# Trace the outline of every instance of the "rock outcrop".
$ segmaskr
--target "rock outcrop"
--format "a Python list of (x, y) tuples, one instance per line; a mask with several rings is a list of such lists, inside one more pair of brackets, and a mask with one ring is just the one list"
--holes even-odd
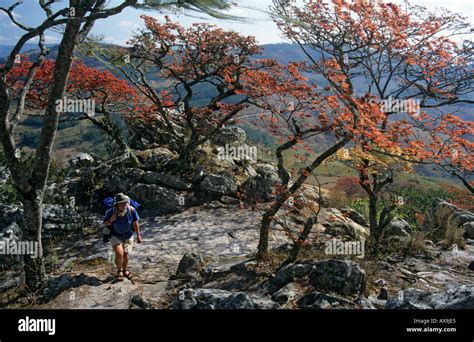
[(454, 205), (442, 200), (437, 199), (433, 203), (433, 205), (426, 216), (424, 227), (427, 230), (433, 231), (437, 232), (439, 236), (444, 236), (446, 231), (460, 228), (464, 229), (466, 238), (474, 239), (474, 213), (461, 209)]

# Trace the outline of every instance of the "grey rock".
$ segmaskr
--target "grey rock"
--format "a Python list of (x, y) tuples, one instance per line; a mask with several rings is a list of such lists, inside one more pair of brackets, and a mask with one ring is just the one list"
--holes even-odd
[(177, 212), (184, 208), (185, 201), (184, 197), (174, 190), (166, 188), (153, 184), (137, 184), (128, 192), (129, 196), (133, 198), (143, 205), (144, 209), (149, 209), (158, 214), (167, 214)]
[(413, 288), (405, 289), (407, 290), (401, 292), (401, 296), (389, 299), (385, 307), (387, 309), (466, 309), (470, 309), (474, 308), (474, 286), (470, 285), (463, 285), (459, 286), (455, 286), (445, 292), (437, 293), (433, 293)]
[(365, 219), (363, 215), (362, 215), (356, 211), (349, 207), (345, 207), (341, 209), (340, 210), (342, 214), (358, 224), (362, 226), (368, 226), (367, 220)]
[(294, 283), (289, 283), (276, 292), (272, 295), (272, 299), (276, 302), (280, 304), (285, 304), (296, 299), (297, 293), (297, 289)]
[(91, 167), (95, 165), (96, 164), (95, 160), (90, 154), (84, 153), (79, 153), (73, 157), (68, 161), (70, 166), (71, 167), (75, 169), (80, 168)]
[(203, 270), (204, 266), (204, 261), (201, 255), (194, 253), (186, 253), (180, 261), (176, 272), (176, 276), (195, 276), (199, 274)]
[(63, 230), (76, 230), (82, 228), (83, 222), (84, 221), (81, 215), (72, 208), (68, 206), (55, 204), (50, 205), (46, 203), (43, 210), (43, 228), (47, 234), (49, 229), (50, 231)]
[(426, 304), (422, 303), (411, 302), (406, 300), (405, 301), (401, 301), (395, 298), (390, 298), (387, 302), (385, 308), (386, 309), (395, 309), (416, 310), (421, 310), (432, 309), (431, 307)]
[(362, 226), (343, 214), (340, 210), (333, 208), (323, 208), (321, 211), (318, 219), (321, 224), (326, 228), (325, 232), (330, 235), (336, 237), (348, 237), (355, 240), (366, 240), (369, 236), (369, 232), (367, 227)]
[(380, 278), (378, 279), (374, 282), (377, 286), (382, 287), (386, 285), (386, 283), (384, 279)]
[(312, 265), (308, 264), (296, 263), (294, 264), (289, 264), (285, 266), (278, 271), (275, 276), (271, 281), (271, 284), (274, 291), (269, 291), (273, 292), (279, 289), (283, 286), (289, 283), (298, 278), (300, 278), (308, 274), (312, 270)]
[(442, 236), (446, 230), (451, 229), (464, 228), (465, 232), (465, 237), (470, 239), (474, 238), (474, 213), (461, 209), (454, 205), (439, 199), (435, 199), (427, 214), (423, 227), (426, 230), (439, 232)]
[(377, 298), (377, 299), (382, 300), (388, 300), (389, 298), (388, 292), (387, 288), (383, 287), (380, 290), (379, 294)]
[(256, 295), (252, 295), (242, 292), (233, 293), (233, 292), (217, 289), (187, 289), (180, 292), (178, 297), (173, 303), (172, 307), (176, 309), (222, 309), (226, 310), (233, 309), (272, 309), (279, 308), (278, 304), (268, 299), (260, 297)]
[(356, 263), (350, 260), (327, 260), (325, 261), (320, 261), (313, 265), (309, 276), (311, 284), (317, 288), (328, 290), (343, 294), (359, 294), (363, 292), (366, 286), (367, 279), (365, 271)]
[(203, 191), (207, 194), (213, 196), (234, 196), (237, 191), (237, 184), (235, 180), (232, 176), (224, 175), (210, 174), (201, 182), (200, 186)]
[(84, 285), (97, 286), (102, 285), (102, 281), (98, 278), (93, 276), (88, 276), (82, 273), (79, 275), (74, 277), (68, 274), (64, 274), (58, 277), (49, 279), (47, 283), (41, 299), (41, 302), (45, 303), (53, 299), (64, 291), (72, 288), (76, 288)]
[(255, 305), (253, 301), (248, 294), (240, 292), (241, 293), (234, 293), (229, 296), (223, 300), (217, 303), (215, 309), (231, 310), (238, 309), (254, 309)]
[(474, 221), (470, 222), (467, 222), (463, 224), (463, 227), (465, 231), (465, 237), (469, 239), (474, 239)]
[(192, 184), (181, 179), (175, 176), (159, 172), (147, 171), (143, 176), (143, 182), (151, 184), (154, 184), (177, 190), (182, 190), (184, 191), (192, 189)]
[(314, 292), (304, 296), (299, 299), (297, 303), (299, 308), (306, 309), (328, 309), (332, 307), (341, 304), (340, 299), (318, 292)]
[(22, 234), (21, 229), (17, 223), (16, 222), (12, 222), (12, 223), (2, 229), (0, 229), (0, 237), (4, 239), (17, 240), (21, 239)]
[(140, 308), (145, 309), (151, 308), (151, 304), (141, 295), (139, 294), (135, 294), (130, 298), (130, 302)]
[(246, 134), (244, 130), (236, 126), (229, 126), (221, 129), (219, 133), (215, 137), (213, 140), (213, 143), (220, 146), (225, 146), (226, 144), (231, 145), (236, 145), (243, 144), (246, 139)]
[(264, 310), (272, 310), (279, 309), (280, 305), (276, 302), (272, 300), (254, 295), (250, 295), (255, 307), (255, 309)]
[(269, 164), (259, 164), (255, 169), (256, 175), (249, 177), (242, 185), (244, 195), (247, 202), (252, 203), (257, 201), (262, 202), (270, 201), (275, 197), (273, 193), (275, 186), (281, 182), (276, 168)]
[(23, 211), (21, 207), (17, 205), (14, 205), (0, 204), (0, 228), (6, 227), (7, 226), (14, 222), (20, 225), (22, 221), (23, 217)]
[(459, 285), (451, 288), (444, 292), (437, 294), (433, 295), (430, 300), (429, 305), (435, 309), (474, 309), (474, 285)]
[(3, 274), (2, 280), (0, 280), (0, 293), (11, 288), (18, 287), (21, 283), (21, 277), (16, 275), (13, 271), (8, 271)]
[(140, 183), (145, 173), (143, 170), (132, 168), (126, 168), (122, 169), (117, 169), (110, 172), (106, 178), (104, 182), (103, 189), (107, 192), (113, 194), (121, 192), (126, 193), (131, 189), (137, 184)]
[(360, 296), (356, 301), (356, 303), (360, 305), (362, 309), (367, 310), (372, 310), (376, 309), (372, 302), (368, 299), (362, 296)]
[(137, 157), (143, 164), (146, 169), (158, 171), (168, 164), (173, 160), (177, 158), (175, 154), (168, 149), (161, 147), (156, 148), (144, 150), (137, 153)]
[(404, 220), (399, 218), (394, 218), (385, 229), (384, 233), (384, 237), (400, 236), (406, 238), (410, 238), (411, 227), (409, 223)]
[(11, 174), (8, 168), (0, 166), (0, 185), (3, 185), (7, 183), (7, 182), (10, 178)]

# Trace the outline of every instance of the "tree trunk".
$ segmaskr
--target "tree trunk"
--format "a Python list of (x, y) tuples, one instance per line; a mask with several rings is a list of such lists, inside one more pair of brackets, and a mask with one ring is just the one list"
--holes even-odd
[(321, 163), (334, 154), (341, 148), (349, 142), (350, 138), (345, 138), (329, 148), (318, 156), (311, 164), (311, 165), (302, 170), (303, 171), (292, 186), (285, 192), (280, 194), (270, 208), (263, 215), (261, 224), (259, 242), (257, 249), (256, 258), (258, 260), (264, 259), (268, 254), (268, 248), (269, 230), (270, 224), (273, 218), (283, 205), (288, 198), (297, 192), (306, 180), (311, 174)]
[(25, 279), (25, 285), (31, 290), (35, 290), (42, 285), (46, 276), (43, 262), (41, 244), (42, 216), (42, 208), (44, 193), (51, 161), (51, 155), (57, 131), (59, 118), (59, 114), (56, 110), (56, 100), (62, 99), (63, 97), (72, 61), (73, 53), (81, 23), (79, 19), (70, 19), (67, 25), (59, 48), (53, 77), (54, 81), (49, 98), (43, 122), (40, 139), (33, 163), (30, 183), (31, 183), (33, 190), (25, 194), (23, 192), (24, 200), (25, 230), (26, 239), (38, 241), (40, 248), (40, 253), (38, 258), (34, 259), (28, 256), (25, 259), (24, 267)]
[(317, 216), (313, 216), (308, 219), (305, 224), (303, 230), (298, 238), (298, 241), (295, 242), (291, 251), (288, 257), (285, 261), (282, 266), (286, 265), (295, 261), (296, 261), (302, 246), (306, 241), (307, 240), (312, 228), (317, 221)]
[(42, 196), (40, 192), (35, 193), (33, 192), (23, 197), (24, 223), (23, 232), (23, 240), (32, 243), (37, 242), (36, 248), (38, 248), (36, 255), (24, 255), (24, 266), (25, 286), (29, 291), (34, 292), (44, 287), (46, 279), (43, 258), (42, 242), (41, 237), (42, 215)]
[(377, 217), (377, 195), (372, 193), (373, 194), (369, 194), (369, 217), (370, 231), (371, 239), (373, 247), (377, 246), (380, 235), (380, 234)]

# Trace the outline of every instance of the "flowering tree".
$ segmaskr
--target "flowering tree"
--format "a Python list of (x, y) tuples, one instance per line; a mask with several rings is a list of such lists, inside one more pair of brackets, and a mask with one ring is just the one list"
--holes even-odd
[[(113, 138), (121, 153), (129, 149), (120, 129), (112, 119), (112, 113), (118, 113), (127, 118), (140, 101), (136, 91), (127, 81), (118, 79), (110, 71), (101, 71), (87, 66), (81, 61), (72, 64), (64, 97), (56, 102), (56, 107), (62, 115), (60, 122), (72, 120), (88, 120)], [(41, 64), (32, 80), (31, 89), (25, 97), (25, 109), (32, 113), (26, 115), (42, 117), (47, 106), (49, 93), (53, 82), (53, 72), (56, 63), (51, 60), (46, 60)], [(27, 56), (21, 56), (21, 63), (17, 64), (12, 68), (7, 76), (7, 84), (13, 97), (18, 96), (25, 84), (25, 80), (33, 63), (28, 61)], [(89, 104), (82, 106), (82, 112), (78, 112), (76, 106), (72, 106), (70, 112), (68, 108), (68, 100), (77, 103)], [(100, 118), (95, 114), (101, 114)]]
[[(432, 157), (434, 153), (429, 153), (423, 139), (426, 135), (424, 122), (430, 118), (423, 108), (436, 108), (459, 103), (473, 103), (467, 96), (472, 90), (472, 71), (466, 66), (473, 52), (464, 45), (460, 48), (451, 38), (465, 32), (469, 25), (459, 16), (446, 11), (436, 15), (419, 6), (407, 6), (406, 10), (392, 3), (336, 0), (329, 2), (318, 0), (310, 0), (301, 6), (292, 2), (275, 0), (273, 8), (274, 18), (284, 36), (300, 46), (307, 58), (305, 70), (322, 76), (326, 84), (325, 96), (330, 108), (342, 112), (334, 119), (337, 124), (332, 126), (333, 132), (348, 139), (322, 158), (327, 159), (351, 140), (364, 155), (377, 152), (415, 160)], [(280, 206), (275, 203), (270, 211), (266, 212), (262, 221), (259, 249), (259, 255), (264, 255), (268, 246), (268, 225)], [(378, 201), (368, 178), (370, 160), (360, 162), (361, 184), (373, 193), (372, 201)], [(383, 173), (373, 174), (372, 184), (378, 188), (390, 183), (391, 176)], [(402, 115), (398, 106), (382, 106), (384, 100), (404, 101), (406, 112)], [(377, 215), (371, 214), (371, 231), (379, 233)], [(293, 186), (298, 187), (303, 180), (300, 176)]]
[[(130, 120), (152, 126), (155, 131), (155, 135), (167, 143), (178, 152), (183, 165), (190, 166), (194, 161), (194, 153), (197, 147), (214, 137), (222, 128), (259, 98), (266, 95), (269, 88), (268, 83), (273, 81), (269, 73), (278, 74), (281, 68), (275, 61), (266, 59), (250, 59), (261, 51), (254, 37), (241, 35), (232, 31), (225, 31), (207, 24), (196, 24), (186, 29), (179, 24), (172, 22), (167, 16), (165, 22), (161, 23), (151, 17), (143, 16), (146, 28), (129, 42), (131, 48), (107, 55), (108, 59), (114, 62), (142, 96), (142, 105), (135, 110)], [(212, 95), (205, 99), (197, 99), (202, 88)], [(166, 87), (157, 87), (156, 82), (166, 82)]]

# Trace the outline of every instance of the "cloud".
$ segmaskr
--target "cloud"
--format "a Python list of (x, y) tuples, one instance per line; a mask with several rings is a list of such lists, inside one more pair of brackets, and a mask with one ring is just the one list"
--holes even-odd
[(110, 37), (105, 37), (104, 40), (106, 43), (118, 45), (125, 46), (128, 39), (120, 39), (116, 37), (114, 37), (108, 36)]
[(137, 28), (140, 26), (132, 21), (128, 20), (123, 20), (125, 21), (121, 21), (115, 26), (125, 28)]

